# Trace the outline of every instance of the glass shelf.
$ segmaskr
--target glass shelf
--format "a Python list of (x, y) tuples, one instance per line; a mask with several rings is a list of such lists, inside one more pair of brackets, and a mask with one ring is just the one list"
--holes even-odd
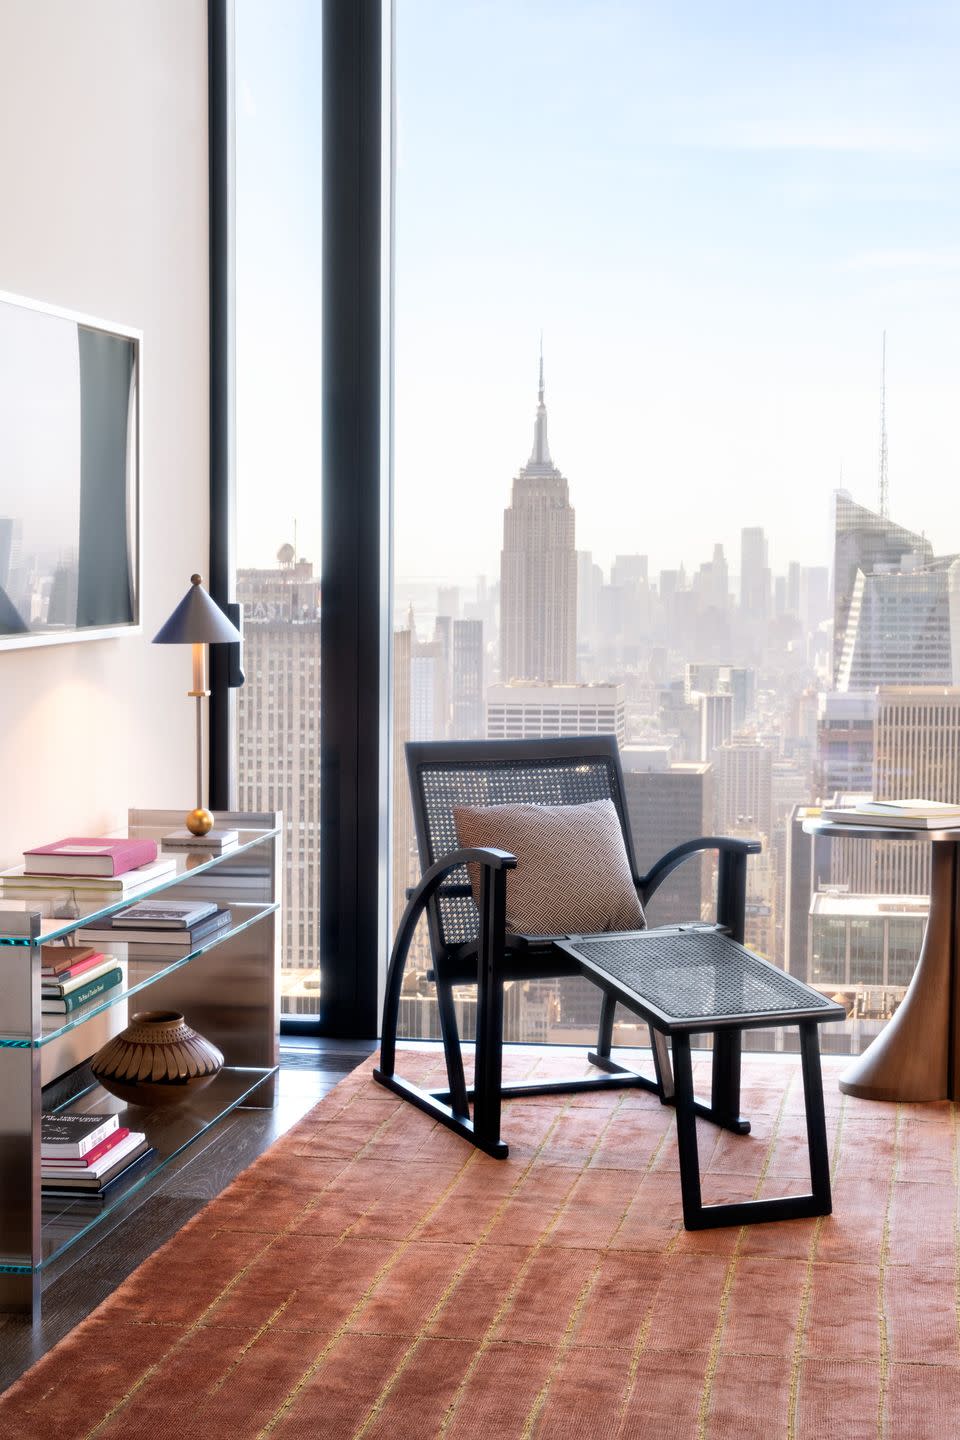
[(243, 931), (278, 909), (277, 903), (262, 903), (257, 905), (232, 903), (229, 907), (232, 917), (231, 923), (210, 936), (189, 953), (170, 960), (138, 956), (139, 946), (134, 942), (118, 942), (106, 952), (115, 957), (124, 970), (125, 979), (109, 991), (91, 1000), (65, 1016), (47, 1014), (42, 1017), (42, 1034), (31, 1039), (24, 1036), (0, 1035), (0, 1049), (41, 1047), (65, 1034), (119, 1002), (136, 994)]
[[(258, 1068), (226, 1067), (203, 1089), (179, 1105), (163, 1107), (128, 1106), (96, 1085), (61, 1105), (52, 1113), (118, 1113), (121, 1125), (144, 1133), (156, 1151), (113, 1187), (107, 1199), (83, 1198), (43, 1198), (41, 1226), (41, 1260), (34, 1270), (42, 1270), (154, 1178), (199, 1136), (249, 1098), (261, 1084), (276, 1072), (276, 1067)], [(31, 1265), (0, 1261), (0, 1272), (10, 1274), (31, 1274)]]
[[(211, 879), (215, 884), (221, 879), (235, 885), (245, 882), (252, 886), (270, 876), (270, 866), (249, 853), (266, 842), (272, 842), (279, 833), (278, 829), (240, 830), (237, 843), (222, 853), (211, 855), (199, 850), (159, 850), (158, 859), (171, 859), (175, 868), (161, 879), (116, 898), (91, 900), (77, 887), (71, 888), (68, 877), (50, 877), (56, 888), (38, 894), (36, 899), (21, 892), (9, 898), (1, 892), (16, 888), (17, 878), (23, 875), (22, 867), (2, 872), (0, 888), (0, 945), (19, 949), (34, 943), (48, 943), (67, 937), (78, 927), (112, 915), (125, 907), (158, 894), (183, 881), (218, 871)], [(154, 827), (136, 826), (106, 838), (152, 838), (160, 844), (167, 829)], [(34, 937), (30, 934), (30, 915), (40, 915), (40, 933)], [(248, 857), (240, 864), (233, 864), (239, 857)]]

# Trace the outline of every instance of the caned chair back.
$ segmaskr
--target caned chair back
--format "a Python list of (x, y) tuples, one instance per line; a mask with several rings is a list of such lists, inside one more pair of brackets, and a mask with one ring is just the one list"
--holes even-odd
[[(617, 808), (633, 878), (638, 878), (616, 737), (590, 735), (547, 740), (412, 742), (405, 745), (419, 855), (422, 871), (459, 847), (453, 815), (454, 807), (517, 804), (572, 805), (611, 798)], [(477, 939), (479, 918), (465, 868), (453, 873), (429, 908), (432, 946), (446, 951)]]

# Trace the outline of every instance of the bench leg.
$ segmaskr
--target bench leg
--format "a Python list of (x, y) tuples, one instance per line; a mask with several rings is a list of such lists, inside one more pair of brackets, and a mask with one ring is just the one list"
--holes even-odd
[(688, 1229), (700, 1228), (703, 1213), (696, 1125), (696, 1118), (689, 1036), (675, 1033), (672, 1040), (673, 1069), (675, 1088), (675, 1104), (684, 1226)]
[(806, 1121), (811, 1174), (812, 1190), (820, 1205), (817, 1214), (830, 1214), (832, 1209), (828, 1145), (827, 1140), (818, 1034), (818, 1027), (814, 1021), (800, 1023), (801, 1062), (804, 1088)]
[(454, 1114), (468, 1118), (469, 1112), (459, 1033), (453, 996), (452, 985), (437, 976), (436, 983), (440, 1027), (449, 1087), (450, 1106)]
[(829, 1214), (831, 1210), (829, 1164), (816, 1021), (800, 1022), (801, 1061), (805, 1098), (806, 1121), (812, 1190), (807, 1194), (703, 1206), (696, 1129), (697, 1111), (693, 1088), (689, 1035), (675, 1034), (672, 1041), (676, 1095), (677, 1130), (684, 1226), (690, 1230), (801, 1218)]

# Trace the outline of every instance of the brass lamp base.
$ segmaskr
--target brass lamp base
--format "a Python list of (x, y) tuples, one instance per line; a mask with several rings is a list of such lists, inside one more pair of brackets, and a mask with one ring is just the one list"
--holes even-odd
[(198, 807), (189, 812), (185, 818), (185, 825), (189, 832), (198, 836), (206, 835), (214, 826), (214, 817), (208, 810)]

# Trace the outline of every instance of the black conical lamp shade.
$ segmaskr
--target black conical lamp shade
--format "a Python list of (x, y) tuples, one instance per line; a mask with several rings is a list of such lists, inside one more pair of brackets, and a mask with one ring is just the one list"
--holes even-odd
[(192, 575), (191, 587), (153, 639), (153, 643), (169, 644), (184, 643), (237, 643), (242, 638), (238, 630), (201, 585), (201, 575)]

